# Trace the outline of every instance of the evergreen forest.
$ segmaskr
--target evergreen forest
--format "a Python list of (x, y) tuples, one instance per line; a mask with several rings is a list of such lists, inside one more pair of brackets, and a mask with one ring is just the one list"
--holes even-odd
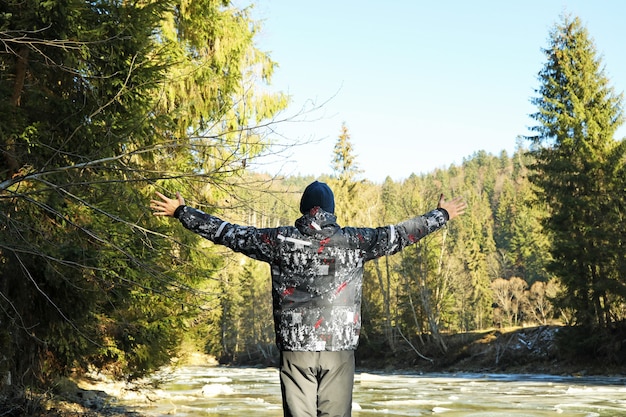
[(435, 346), (444, 357), (448, 348), (444, 335), (520, 326), (560, 325), (572, 332), (560, 343), (573, 354), (589, 354), (623, 365), (626, 318), (626, 268), (624, 220), (626, 213), (626, 140), (614, 136), (623, 121), (622, 94), (613, 91), (591, 37), (577, 16), (561, 16), (550, 30), (543, 68), (538, 68), (532, 136), (519, 138), (516, 153), (494, 155), (478, 149), (459, 164), (397, 181), (387, 178), (381, 185), (363, 179), (353, 145), (358, 142), (345, 125), (337, 127), (336, 147), (326, 160), (334, 171), (320, 177), (277, 177), (255, 168), (255, 158), (278, 152), (271, 137), (275, 126), (288, 120), (289, 96), (271, 89), (271, 76), (277, 64), (253, 42), (260, 28), (248, 9), (237, 8), (227, 0), (154, 0), (143, 2), (60, 0), (4, 0), (0, 6), (0, 391), (19, 397), (29, 390), (48, 390), (59, 377), (99, 370), (124, 380), (146, 376), (189, 351), (202, 351), (225, 363), (271, 364), (276, 359), (269, 267), (226, 250), (185, 230), (176, 220), (154, 217), (148, 205), (156, 190), (170, 196), (179, 190), (188, 204), (231, 222), (262, 227), (294, 224), (302, 191), (315, 178), (328, 183), (335, 192), (339, 225), (372, 227), (397, 223), (435, 208), (440, 194), (463, 197), (469, 206), (464, 216), (398, 254), (365, 264), (360, 358), (385, 354), (424, 360), (424, 345)]

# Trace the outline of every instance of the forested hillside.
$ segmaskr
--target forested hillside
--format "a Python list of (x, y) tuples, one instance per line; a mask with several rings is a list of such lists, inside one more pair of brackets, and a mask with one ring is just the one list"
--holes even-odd
[[(341, 225), (373, 227), (397, 223), (434, 209), (441, 192), (449, 197), (462, 196), (470, 204), (466, 214), (440, 231), (400, 253), (366, 264), (364, 299), (362, 347), (373, 351), (417, 350), (428, 340), (439, 340), (441, 350), (445, 353), (446, 347), (440, 335), (503, 326), (545, 324), (568, 319), (554, 309), (548, 299), (555, 296), (559, 288), (557, 282), (547, 274), (548, 243), (540, 224), (546, 212), (534, 198), (527, 176), (529, 160), (524, 150), (510, 156), (503, 152), (499, 157), (478, 151), (460, 165), (421, 176), (413, 175), (401, 183), (387, 179), (382, 185), (347, 177), (343, 171), (322, 179), (335, 190), (338, 220)], [(271, 302), (269, 266), (226, 252), (229, 267), (211, 276), (211, 291), (219, 293), (219, 312), (211, 311), (209, 321), (221, 331), (209, 339), (211, 353), (228, 361), (241, 361), (270, 359), (274, 343)], [(268, 191), (249, 190), (242, 194), (241, 207), (220, 213), (228, 221), (264, 227), (292, 224), (297, 217), (300, 193), (313, 178), (290, 178), (284, 181), (274, 180)], [(179, 225), (179, 233), (186, 233)]]

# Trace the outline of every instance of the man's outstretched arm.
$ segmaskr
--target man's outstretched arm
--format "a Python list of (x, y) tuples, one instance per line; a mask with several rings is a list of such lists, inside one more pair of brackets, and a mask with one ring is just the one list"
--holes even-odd
[(273, 242), (277, 229), (258, 229), (252, 226), (244, 226), (230, 223), (210, 214), (186, 205), (182, 196), (177, 192), (173, 199), (157, 192), (158, 199), (151, 200), (150, 206), (155, 216), (164, 216), (177, 218), (185, 228), (217, 244), (225, 246), (237, 252), (242, 253), (254, 259), (269, 262), (274, 255), (274, 246)]

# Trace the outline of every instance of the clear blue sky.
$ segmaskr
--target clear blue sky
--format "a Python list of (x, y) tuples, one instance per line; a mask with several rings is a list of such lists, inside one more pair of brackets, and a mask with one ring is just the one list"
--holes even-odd
[[(279, 65), (269, 89), (287, 92), (293, 99), (286, 116), (317, 105), (321, 108), (278, 127), (283, 143), (317, 141), (311, 144), (294, 147), (278, 162), (262, 166), (260, 170), (289, 175), (330, 175), (333, 148), (344, 122), (348, 128), (363, 178), (380, 183), (388, 176), (396, 180), (456, 164), (480, 150), (497, 155), (503, 150), (514, 153), (518, 136), (528, 134), (528, 127), (535, 123), (528, 115), (537, 110), (529, 103), (539, 85), (537, 75), (546, 61), (541, 49), (548, 46), (549, 31), (565, 12), (579, 17), (592, 37), (612, 87), (620, 94), (626, 89), (626, 23), (626, 1), (525, 0), (521, 1), (410, 1), (322, 0), (305, 2), (290, 0), (257, 0), (252, 16), (263, 21), (263, 27), (257, 38), (257, 46), (268, 53)], [(626, 136), (626, 129), (618, 130), (618, 137)]]

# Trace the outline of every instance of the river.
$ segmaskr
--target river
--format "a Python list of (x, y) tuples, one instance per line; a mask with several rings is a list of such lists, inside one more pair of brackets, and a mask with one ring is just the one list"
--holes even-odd
[[(438, 415), (444, 417), (511, 417), (534, 416), (593, 417), (626, 416), (626, 377), (562, 377), (543, 375), (460, 374), (424, 374), (356, 372), (353, 405), (353, 417), (390, 416), (415, 416)], [(215, 417), (238, 416), (282, 416), (280, 389), (277, 370), (272, 368), (245, 368), (210, 366), (190, 366), (179, 368), (170, 374), (158, 376), (165, 381), (152, 394), (149, 402), (134, 408), (146, 416)]]

